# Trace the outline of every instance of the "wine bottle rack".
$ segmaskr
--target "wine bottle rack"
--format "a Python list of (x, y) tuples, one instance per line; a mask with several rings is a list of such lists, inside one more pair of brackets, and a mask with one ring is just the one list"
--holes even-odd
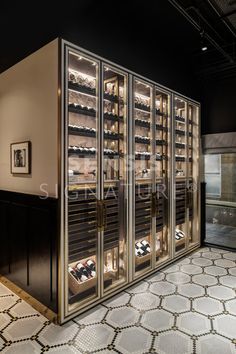
[(68, 108), (69, 112), (70, 112), (78, 114), (85, 115), (89, 116), (94, 117), (96, 116), (96, 112), (94, 108), (92, 108), (85, 106), (79, 105), (81, 104), (70, 103)]
[(148, 106), (144, 104), (139, 103), (135, 103), (135, 108), (145, 112), (150, 112), (150, 106)]
[(92, 96), (95, 96), (96, 94), (96, 89), (94, 88), (87, 87), (83, 85), (81, 85), (77, 83), (75, 83), (71, 81), (69, 81), (68, 84), (68, 88), (71, 90), (78, 91), (76, 92), (88, 94)]
[(176, 184), (176, 225), (179, 225), (185, 223), (186, 217), (186, 181), (177, 181)]
[[(71, 263), (80, 259), (84, 259), (96, 254), (97, 215), (97, 205), (96, 190), (85, 188), (83, 189), (69, 192), (68, 205), (68, 219), (69, 227), (68, 225), (69, 235), (69, 262)], [(119, 237), (118, 230), (119, 217), (118, 204), (119, 199), (118, 188), (114, 187), (111, 193), (106, 187), (103, 192), (106, 196), (105, 203), (107, 211), (107, 216), (104, 241), (105, 239), (104, 248), (107, 250), (118, 246)]]

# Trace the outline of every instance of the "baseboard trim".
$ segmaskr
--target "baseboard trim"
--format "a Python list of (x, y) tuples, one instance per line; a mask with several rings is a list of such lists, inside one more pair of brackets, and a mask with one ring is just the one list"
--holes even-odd
[(206, 247), (215, 248), (221, 249), (233, 252), (236, 252), (236, 246), (235, 248), (229, 247), (222, 245), (213, 244), (209, 242), (204, 242), (203, 247), (206, 246)]
[(51, 322), (58, 324), (58, 316), (50, 309), (26, 292), (20, 288), (15, 284), (5, 277), (1, 275), (0, 276), (0, 283), (1, 283), (18, 296), (25, 301), (37, 311)]

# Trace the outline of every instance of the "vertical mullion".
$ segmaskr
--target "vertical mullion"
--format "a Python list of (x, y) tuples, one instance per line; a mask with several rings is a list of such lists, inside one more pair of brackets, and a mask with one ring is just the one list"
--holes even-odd
[[(69, 312), (68, 305), (69, 301), (68, 300), (68, 286), (69, 288), (68, 279), (68, 271), (67, 273), (68, 265), (68, 261), (69, 257), (68, 252), (69, 247), (68, 246), (69, 242), (68, 231), (68, 188), (67, 190), (68, 184), (68, 167), (67, 169), (68, 163), (68, 121), (69, 117), (68, 108), (68, 62), (69, 50), (66, 46), (63, 54), (65, 62), (64, 63), (64, 72), (62, 76), (63, 80), (64, 109), (63, 112), (64, 113), (63, 118), (62, 134), (63, 134), (62, 140), (65, 144), (62, 144), (62, 154), (64, 162), (64, 167), (62, 163), (63, 172), (62, 179), (61, 177), (62, 183), (62, 189), (61, 193), (63, 194), (62, 199), (64, 202), (64, 210), (63, 217), (64, 223), (62, 231), (64, 235), (63, 241), (64, 249), (63, 255), (60, 259), (64, 259), (64, 264), (62, 263), (61, 265), (64, 269), (64, 282), (63, 286), (65, 297), (61, 300), (64, 301), (64, 313), (65, 317)], [(62, 316), (62, 320), (64, 320), (64, 316)]]
[(135, 255), (134, 251), (135, 239), (135, 180), (134, 176), (135, 160), (134, 125), (134, 113), (133, 109), (134, 87), (133, 76), (129, 73), (128, 100), (128, 126), (129, 136), (131, 137), (128, 141), (128, 154), (129, 158), (128, 165), (128, 173), (129, 177), (128, 179), (129, 201), (129, 227), (128, 238), (129, 250), (128, 257), (129, 277), (129, 281), (132, 281), (134, 279), (135, 269)]
[[(188, 202), (189, 200), (189, 195), (187, 195), (189, 186), (189, 171), (190, 167), (189, 154), (189, 103), (187, 100), (186, 105), (186, 150), (187, 148), (186, 155), (186, 164), (187, 162), (186, 171), (186, 187), (185, 191)], [(186, 240), (186, 249), (190, 248), (189, 247), (189, 224), (190, 226), (189, 219), (189, 205), (190, 204), (186, 205), (186, 226), (187, 231)]]
[(170, 243), (171, 251), (171, 258), (174, 258), (175, 254), (175, 235), (176, 213), (176, 189), (175, 185), (176, 181), (175, 172), (175, 125), (174, 108), (173, 110), (174, 104), (174, 96), (172, 92), (171, 96), (170, 113), (170, 120), (171, 118), (170, 127), (170, 189), (169, 193), (170, 197), (170, 239), (171, 245)]
[[(152, 106), (151, 127), (152, 147), (152, 152), (151, 167), (152, 171), (151, 175), (152, 181), (152, 193), (156, 193), (156, 163), (157, 165), (156, 158), (156, 90), (155, 86), (152, 86), (152, 96), (151, 98), (152, 102)], [(152, 217), (152, 234), (151, 241), (152, 243), (151, 248), (152, 252), (151, 261), (151, 266), (152, 270), (155, 266), (156, 260), (156, 241), (155, 243), (156, 235), (156, 214), (155, 212), (155, 217)], [(156, 197), (157, 199), (157, 194)]]
[[(98, 129), (98, 157), (99, 161), (98, 165), (99, 175), (98, 183), (99, 193), (98, 198), (100, 201), (104, 200), (104, 182), (103, 163), (104, 155), (103, 151), (104, 145), (104, 122), (103, 95), (104, 97), (103, 91), (104, 73), (103, 68), (103, 64), (100, 60), (99, 65), (99, 103), (99, 113), (98, 118), (99, 116)], [(98, 239), (99, 251), (98, 249), (100, 263), (99, 268), (100, 277), (99, 282), (99, 295), (101, 298), (104, 294), (104, 231), (100, 231), (98, 234)]]

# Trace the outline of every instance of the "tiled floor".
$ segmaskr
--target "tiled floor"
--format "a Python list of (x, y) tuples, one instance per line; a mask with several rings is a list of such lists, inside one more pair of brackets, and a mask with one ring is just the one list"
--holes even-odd
[(98, 306), (94, 309), (61, 327), (51, 324), (42, 316), (2, 285), (0, 285), (0, 349), (1, 353), (28, 354), (48, 352), (53, 353), (102, 353), (118, 353), (127, 354), (131, 353), (186, 354), (232, 354), (236, 352), (236, 253), (213, 249), (204, 248), (198, 251), (140, 282), (136, 285)]

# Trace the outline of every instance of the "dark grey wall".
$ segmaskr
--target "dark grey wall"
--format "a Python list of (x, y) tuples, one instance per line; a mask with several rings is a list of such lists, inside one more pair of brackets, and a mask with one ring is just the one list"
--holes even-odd
[(202, 134), (208, 134), (230, 132), (236, 132), (236, 77), (222, 81), (214, 82), (204, 86), (202, 94)]

